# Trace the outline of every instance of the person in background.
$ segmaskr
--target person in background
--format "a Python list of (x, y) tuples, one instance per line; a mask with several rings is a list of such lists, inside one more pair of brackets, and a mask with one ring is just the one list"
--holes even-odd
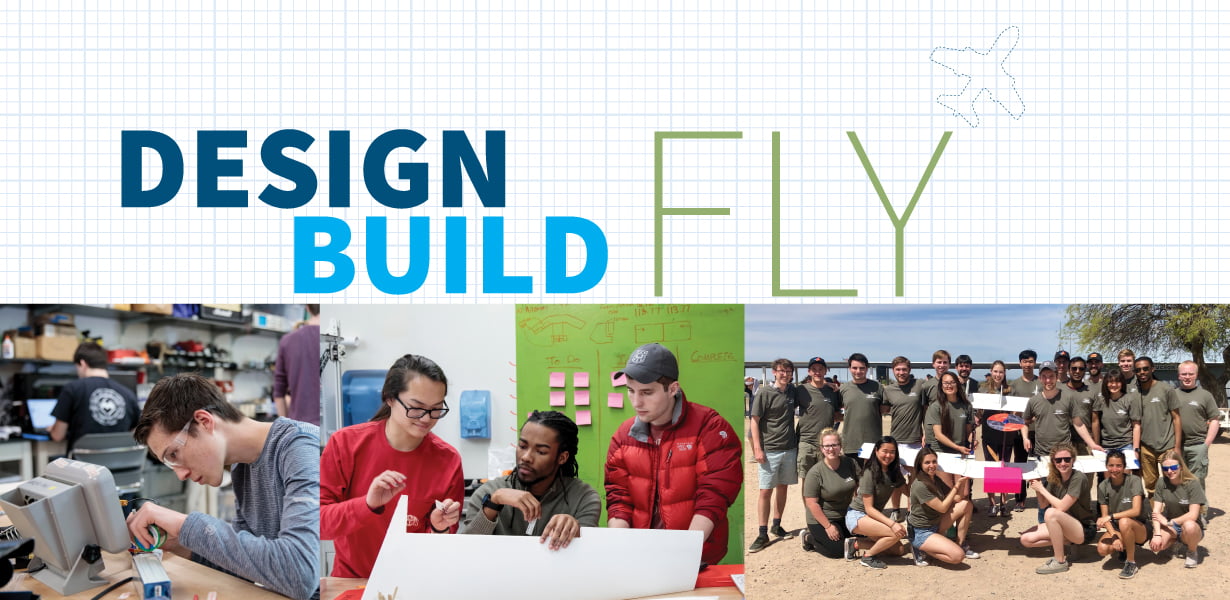
[(279, 342), (274, 375), (274, 397), (278, 415), (319, 425), (321, 421), (320, 337), (319, 322), (320, 304), (306, 304), (309, 319), (299, 328), (283, 336)]
[(81, 343), (74, 352), (73, 359), (78, 379), (65, 384), (51, 413), (55, 420), (48, 434), (53, 441), (67, 441), (66, 447), (70, 452), (81, 436), (93, 433), (115, 433), (132, 431), (138, 421), (140, 409), (133, 391), (109, 378), (106, 350), (96, 343)]
[[(1007, 432), (995, 429), (988, 424), (988, 419), (1001, 414), (1005, 414), (1009, 411), (981, 411), (983, 450), (985, 460), (1015, 462), (1024, 462), (1029, 459), (1019, 432)], [(1005, 361), (997, 360), (993, 362), (989, 380), (982, 385), (981, 393), (1001, 395), (1011, 395), (1012, 389), (1006, 377), (1007, 368)], [(1009, 516), (1005, 494), (987, 494), (990, 505), (989, 516)], [(1022, 480), (1021, 491), (1016, 494), (1015, 505), (1022, 510), (1025, 499), (1025, 485)]]
[(397, 359), (389, 369), (381, 391), (382, 403), (371, 421), (342, 428), (331, 436), (320, 459), (320, 501), (321, 539), (333, 540), (336, 551), (332, 577), (369, 578), (399, 498), (407, 496), (406, 531), (410, 533), (455, 533), (465, 490), (461, 459), (458, 451), (431, 431), (450, 410), (445, 399), (449, 383), (442, 369), (429, 358), (409, 353)]

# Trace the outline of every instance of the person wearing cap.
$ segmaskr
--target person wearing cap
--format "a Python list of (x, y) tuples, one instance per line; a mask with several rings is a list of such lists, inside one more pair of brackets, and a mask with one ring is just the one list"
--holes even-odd
[[(787, 496), (788, 486), (797, 483), (798, 443), (795, 427), (795, 409), (798, 394), (792, 382), (795, 371), (794, 362), (781, 357), (772, 363), (773, 383), (761, 387), (753, 401), (750, 432), (753, 454), (759, 466), (758, 535), (749, 548), (749, 552), (757, 552), (768, 546), (770, 533), (779, 538), (791, 538), (793, 534), (780, 527)], [(770, 511), (773, 518), (773, 527), (769, 528)]]
[(623, 422), (612, 437), (605, 465), (605, 486), (607, 503), (608, 527), (650, 529), (697, 530), (704, 534), (701, 559), (703, 565), (718, 563), (726, 553), (729, 534), (727, 511), (737, 498), (742, 485), (742, 442), (733, 427), (713, 408), (688, 401), (680, 385), (678, 363), (673, 353), (660, 344), (652, 343), (640, 347), (632, 352), (623, 371), (616, 374), (626, 376), (628, 391), (636, 416)]
[(1024, 349), (1019, 354), (1019, 366), (1022, 372), (1022, 376), (1016, 379), (1011, 382), (1012, 396), (1030, 398), (1040, 390), (1039, 377), (1035, 375), (1034, 370), (1037, 360), (1037, 352), (1031, 349)]
[(826, 428), (834, 428), (842, 407), (842, 399), (838, 392), (840, 385), (834, 380), (826, 379), (828, 369), (826, 361), (821, 357), (817, 356), (810, 359), (808, 366), (809, 379), (801, 385), (795, 386), (798, 411), (797, 428), (797, 470), (799, 479), (803, 479), (820, 458), (819, 435)]
[[(1068, 361), (1069, 379), (1061, 385), (1062, 391), (1072, 397), (1073, 403), (1074, 416), (1078, 417), (1085, 426), (1088, 431), (1093, 432), (1092, 415), (1093, 406), (1097, 394), (1083, 381), (1086, 364), (1086, 360), (1078, 356)], [(1086, 442), (1074, 439), (1078, 454), (1088, 454), (1089, 448)]]
[(1097, 397), (1100, 397), (1100, 391), (1103, 375), (1104, 361), (1101, 354), (1097, 352), (1092, 352), (1087, 355), (1086, 361), (1087, 371), (1086, 383), (1089, 387), (1094, 390)]
[(1156, 380), (1154, 376), (1154, 364), (1149, 356), (1142, 356), (1134, 360), (1135, 386), (1141, 400), (1141, 444), (1139, 460), (1146, 491), (1151, 497), (1159, 477), (1158, 464), (1162, 455), (1169, 450), (1182, 448), (1182, 429), (1181, 418), (1178, 408), (1178, 398), (1169, 384)]
[(1056, 366), (1059, 384), (1066, 384), (1070, 377), (1069, 369), (1070, 361), (1070, 354), (1065, 350), (1058, 350), (1055, 354), (1053, 360)]
[[(1101, 451), (1102, 447), (1093, 441), (1086, 427), (1075, 414), (1073, 397), (1059, 390), (1057, 366), (1052, 361), (1046, 361), (1039, 368), (1039, 379), (1042, 385), (1039, 392), (1030, 397), (1023, 415), (1026, 424), (1022, 431), (1023, 442), (1026, 449), (1034, 456), (1049, 455), (1052, 448), (1058, 444), (1072, 442), (1074, 431), (1092, 449)], [(1029, 434), (1031, 430), (1035, 433), (1035, 439), (1031, 440)]]

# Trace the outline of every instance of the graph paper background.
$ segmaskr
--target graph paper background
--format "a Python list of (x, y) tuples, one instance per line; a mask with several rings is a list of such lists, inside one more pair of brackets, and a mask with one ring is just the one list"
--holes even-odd
[[(190, 9), (145, 2), (114, 10), (93, 2), (24, 2), (1, 8), (0, 94), (0, 300), (25, 302), (162, 300), (311, 301), (293, 293), (292, 216), (329, 215), (349, 222), (357, 277), (327, 302), (627, 302), (809, 302), (772, 296), (771, 135), (781, 132), (781, 286), (786, 289), (849, 288), (859, 295), (833, 302), (983, 302), (1216, 301), (1230, 297), (1219, 268), (1227, 254), (1226, 209), (1218, 202), (1230, 125), (1221, 98), (1230, 69), (1223, 29), (1229, 15), (1215, 3), (1167, 3), (1168, 9), (1098, 2), (1063, 11), (1058, 3), (949, 3), (950, 9), (914, 9), (902, 3), (619, 3), (455, 2), (444, 8), (373, 2), (356, 9), (294, 2), (255, 9), (242, 2), (201, 2)], [(443, 130), (465, 130), (482, 156), (484, 130), (507, 130), (507, 209), (483, 209), (468, 186), (463, 209), (442, 208), (440, 142)], [(564, 297), (544, 293), (544, 219), (548, 216), (583, 216), (605, 230), (611, 256), (607, 274), (594, 290)], [(159, 130), (180, 143), (187, 167), (183, 188), (171, 203), (155, 209), (120, 208), (120, 131)], [(413, 128), (429, 139), (420, 152), (395, 152), (385, 171), (393, 178), (398, 161), (429, 162), (432, 193), (427, 205), (404, 211), (387, 210), (367, 195), (360, 171), (367, 144), (383, 131)], [(366, 277), (364, 216), (389, 216), (390, 271), (403, 273), (409, 264), (408, 215), (432, 217), (431, 274), (415, 294), (392, 298), (375, 289)], [(260, 141), (286, 127), (308, 131), (318, 142), (302, 157), (321, 177), (315, 201), (294, 211), (270, 208), (255, 199), (267, 183), (282, 184), (259, 161)], [(223, 181), (222, 188), (249, 190), (250, 208), (197, 208), (195, 133), (213, 129), (246, 130), (250, 147), (222, 154), (244, 160), (244, 177)], [(654, 297), (654, 133), (658, 131), (739, 131), (742, 139), (666, 141), (664, 205), (673, 208), (727, 207), (730, 215), (665, 217), (664, 297)], [(904, 297), (895, 297), (893, 229), (845, 133), (856, 132), (898, 212), (903, 211), (943, 132), (954, 134), (905, 230)], [(482, 216), (505, 217), (506, 274), (534, 276), (533, 294), (482, 294)], [(444, 293), (444, 216), (469, 216), (469, 293)], [(327, 208), (327, 137), (330, 130), (350, 130), (352, 208)], [(959, 115), (936, 100), (965, 86), (957, 71), (989, 86), (983, 98), (968, 89)], [(1007, 31), (1018, 39), (1010, 55), (995, 43)], [(580, 248), (569, 265), (581, 269)]]

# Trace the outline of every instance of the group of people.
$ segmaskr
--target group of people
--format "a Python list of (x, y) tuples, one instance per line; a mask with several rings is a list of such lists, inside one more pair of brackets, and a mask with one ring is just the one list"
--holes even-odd
[[(909, 359), (897, 356), (892, 362), (893, 381), (884, 385), (869, 377), (869, 360), (858, 352), (847, 358), (850, 380), (839, 384), (821, 356), (810, 359), (805, 379), (795, 384), (796, 366), (784, 357), (772, 363), (772, 381), (758, 388), (749, 407), (751, 448), (759, 467), (758, 534), (748, 550), (754, 553), (795, 534), (780, 525), (789, 487), (801, 480), (807, 526), (802, 532), (803, 549), (879, 569), (887, 567), (881, 557), (912, 553), (915, 564), (925, 565), (930, 557), (950, 564), (980, 557), (967, 539), (974, 508), (971, 479), (942, 471), (941, 455), (973, 456), (981, 438), (984, 460), (1023, 463), (1036, 458), (1049, 462), (1048, 476), (1022, 484), (1015, 494), (988, 494), (987, 511), (990, 518), (1023, 511), (1029, 488), (1038, 502), (1038, 523), (1020, 536), (1024, 547), (1052, 547), (1053, 557), (1036, 570), (1043, 575), (1069, 570), (1068, 544), (1096, 543), (1100, 555), (1114, 554), (1124, 564), (1119, 577), (1130, 578), (1137, 574), (1136, 547), (1146, 545), (1155, 553), (1171, 549), (1190, 569), (1200, 565), (1199, 546), (1206, 525), (1208, 449), (1219, 431), (1220, 413), (1211, 394), (1197, 383), (1198, 366), (1189, 360), (1178, 365), (1178, 387), (1155, 379), (1153, 360), (1124, 348), (1118, 355), (1118, 368), (1106, 371), (1099, 352), (1076, 358), (1061, 350), (1039, 366), (1035, 350), (1019, 353), (1020, 379), (1007, 380), (1008, 364), (997, 359), (981, 384), (972, 378), (973, 359), (938, 350), (931, 357), (935, 378), (915, 379)], [(974, 392), (1026, 398), (1023, 411), (977, 410), (971, 405)], [(1096, 499), (1091, 494), (1095, 477), (1075, 469), (1077, 456), (1106, 451), (1105, 475), (1099, 472)], [(1140, 474), (1128, 472), (1128, 452), (1139, 458)], [(889, 435), (884, 434), (883, 415), (891, 416)], [(902, 460), (901, 453), (916, 453), (913, 461)], [(1006, 417), (1017, 427), (1002, 427)]]
[[(461, 459), (458, 451), (431, 431), (451, 411), (446, 401), (449, 383), (441, 367), (425, 356), (409, 354), (397, 359), (385, 376), (381, 407), (370, 422), (343, 428), (331, 436), (321, 458), (321, 538), (335, 541), (334, 577), (370, 577), (383, 539), (372, 531), (386, 531), (399, 497), (408, 498), (407, 533), (535, 536), (554, 550), (564, 551), (585, 527), (597, 527), (601, 511), (601, 497), (591, 486), (578, 478), (578, 426), (567, 414), (548, 410), (531, 412), (518, 433), (515, 468), (507, 476), (488, 480), (465, 500)], [(622, 372), (635, 416), (623, 423), (612, 437), (605, 462), (605, 492), (608, 527), (698, 530), (705, 534), (700, 565), (716, 564), (727, 552), (729, 529), (727, 512), (742, 486), (741, 439), (729, 423), (712, 408), (688, 400), (682, 390), (677, 360), (670, 350), (656, 342), (633, 350)]]

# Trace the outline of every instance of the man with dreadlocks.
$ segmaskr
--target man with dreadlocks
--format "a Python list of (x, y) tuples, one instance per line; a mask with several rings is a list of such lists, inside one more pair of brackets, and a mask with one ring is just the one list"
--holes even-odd
[(553, 550), (566, 548), (572, 539), (579, 536), (580, 527), (597, 527), (601, 508), (599, 496), (591, 486), (577, 478), (578, 427), (567, 415), (556, 411), (533, 411), (519, 432), (516, 469), (506, 477), (491, 479), (471, 495), (466, 507), (462, 534), (536, 535)]

